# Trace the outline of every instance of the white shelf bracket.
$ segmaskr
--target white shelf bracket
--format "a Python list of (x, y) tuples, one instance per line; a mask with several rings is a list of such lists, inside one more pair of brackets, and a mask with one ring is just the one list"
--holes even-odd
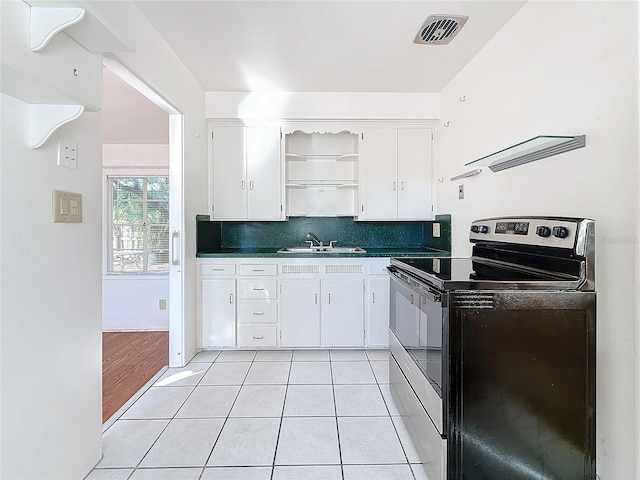
[(76, 7), (31, 7), (30, 10), (31, 19), (30, 23), (31, 33), (31, 49), (34, 53), (44, 48), (55, 35), (66, 28), (78, 23), (84, 18), (86, 13), (85, 9)]
[(83, 112), (85, 108), (83, 105), (59, 105), (33, 104), (29, 106), (29, 147), (35, 149), (43, 145), (51, 135), (55, 131), (63, 125), (79, 117)]

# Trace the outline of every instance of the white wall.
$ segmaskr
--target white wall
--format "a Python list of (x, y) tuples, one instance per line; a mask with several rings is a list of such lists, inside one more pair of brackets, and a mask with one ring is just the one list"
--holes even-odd
[(418, 120), (439, 118), (439, 95), (434, 93), (380, 93), (306, 92), (211, 92), (206, 92), (206, 117), (212, 119), (242, 119), (246, 120), (265, 119), (314, 119), (325, 120), (348, 119), (387, 119)]
[[(168, 301), (169, 289), (169, 275), (109, 275), (104, 267), (102, 286), (102, 328), (106, 331), (131, 330), (169, 330), (169, 309), (160, 310), (159, 303), (161, 299)], [(107, 266), (108, 224), (109, 215), (108, 206), (109, 199), (107, 181), (107, 175), (169, 175), (169, 145), (153, 144), (104, 144), (103, 148), (105, 220), (103, 228), (104, 233), (103, 266)], [(168, 117), (164, 117), (168, 125)]]
[(207, 211), (207, 158), (207, 130), (205, 118), (204, 91), (201, 86), (179, 60), (131, 1), (106, 2), (102, 1), (89, 1), (88, 5), (102, 17), (125, 43), (133, 48), (133, 53), (121, 53), (113, 55), (119, 62), (184, 115), (184, 138), (183, 201), (184, 223), (182, 230), (182, 237), (184, 257), (182, 261), (183, 282), (182, 291), (184, 326), (184, 344), (180, 355), (187, 362), (196, 352), (197, 327), (196, 322), (196, 246), (195, 215)]
[[(542, 2), (528, 2), (441, 93), (441, 118), (438, 137), (438, 176), (445, 180), (437, 185), (438, 212), (453, 214), (453, 255), (469, 255), (468, 228), (472, 218), (516, 214), (584, 216), (596, 219), (597, 352), (597, 470), (602, 479), (615, 480), (639, 478), (634, 472), (634, 337), (636, 289), (634, 276), (638, 237), (638, 2)], [(453, 182), (449, 178), (469, 170), (464, 163), (539, 134), (563, 135), (586, 134), (586, 148), (496, 173), (486, 170), (478, 176)], [(459, 201), (456, 187), (465, 184), (465, 199)]]
[[(29, 109), (27, 104), (3, 94), (1, 98), (0, 228), (1, 330), (0, 365), (0, 405), (2, 421), (0, 433), (0, 479), (82, 479), (99, 459), (101, 454), (101, 243), (102, 198), (101, 193), (101, 114), (96, 112), (85, 113), (53, 134), (44, 146), (34, 150), (27, 147)], [(102, 68), (100, 55), (89, 53), (64, 34), (56, 36), (42, 52), (34, 54), (28, 50), (29, 8), (24, 2), (1, 2), (3, 65), (4, 70), (5, 48), (13, 48), (29, 59), (23, 65), (60, 64), (63, 70), (51, 75), (52, 84), (71, 91), (75, 82), (98, 82), (89, 89), (99, 94)], [(52, 193), (54, 189), (82, 193), (83, 222), (79, 224), (53, 224), (52, 219)], [(78, 169), (72, 170), (56, 167), (57, 143), (62, 136), (78, 142)], [(69, 63), (79, 70), (79, 78), (65, 67)]]
[(103, 147), (103, 160), (102, 164), (104, 168), (134, 169), (153, 168), (153, 169), (160, 168), (169, 169), (169, 146), (166, 144), (105, 144)]
[(169, 326), (168, 309), (160, 310), (159, 305), (159, 300), (163, 299), (168, 303), (169, 293), (169, 282), (166, 276), (156, 278), (144, 277), (139, 278), (130, 276), (122, 277), (115, 275), (103, 278), (102, 296), (103, 300), (102, 317), (102, 328), (106, 331), (137, 330), (168, 330)]

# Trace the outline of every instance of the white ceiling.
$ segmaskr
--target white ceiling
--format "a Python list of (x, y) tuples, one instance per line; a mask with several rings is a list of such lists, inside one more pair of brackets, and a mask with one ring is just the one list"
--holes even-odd
[[(293, 1), (224, 1), (145, 0), (134, 2), (206, 91), (376, 92), (439, 92), (526, 2), (517, 0), (495, 1), (418, 0), (406, 1), (297, 0)], [(464, 14), (470, 18), (449, 45), (416, 45), (412, 40), (429, 14)]]

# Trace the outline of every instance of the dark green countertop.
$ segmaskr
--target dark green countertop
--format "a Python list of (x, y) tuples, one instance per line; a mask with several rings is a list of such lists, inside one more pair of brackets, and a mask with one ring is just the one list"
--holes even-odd
[(344, 258), (371, 257), (409, 257), (414, 256), (437, 257), (446, 257), (451, 255), (450, 252), (441, 250), (425, 248), (371, 248), (363, 247), (367, 253), (278, 253), (276, 248), (249, 248), (223, 249), (219, 252), (201, 252), (196, 255), (199, 258), (238, 258), (242, 257), (257, 258)]

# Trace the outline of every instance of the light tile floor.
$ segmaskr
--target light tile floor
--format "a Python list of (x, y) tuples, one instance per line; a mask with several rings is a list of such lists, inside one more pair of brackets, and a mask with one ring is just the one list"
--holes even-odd
[(85, 480), (428, 480), (389, 392), (388, 350), (296, 350), (292, 351), (207, 351), (199, 353), (186, 367), (168, 369), (107, 427), (103, 436), (103, 458)]

